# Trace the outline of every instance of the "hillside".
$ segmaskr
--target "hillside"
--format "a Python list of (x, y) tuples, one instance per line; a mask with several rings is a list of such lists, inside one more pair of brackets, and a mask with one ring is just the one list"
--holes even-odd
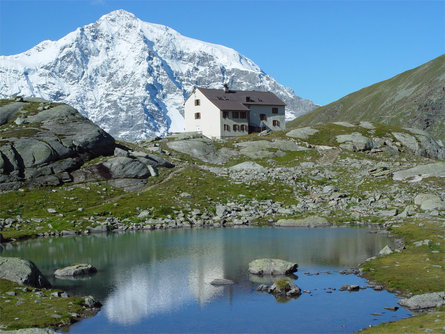
[(166, 26), (145, 22), (125, 10), (117, 10), (103, 16), (96, 22), (79, 28), (57, 41), (44, 41), (24, 53), (8, 56), (0, 56), (0, 97), (7, 98), (12, 95), (40, 97), (50, 101), (68, 103), (114, 137), (129, 140), (139, 140), (156, 135), (165, 135), (169, 132), (179, 132), (184, 130), (183, 103), (195, 86), (221, 89), (226, 82), (231, 88), (241, 90), (265, 90), (273, 92), (287, 104), (287, 119), (292, 119), (317, 107), (313, 102), (296, 96), (292, 90), (278, 83), (251, 60), (230, 48), (189, 38)]
[(435, 59), (418, 67), (400, 74), (392, 78), (375, 84), (348, 95), (328, 105), (321, 107), (290, 122), (289, 126), (298, 126), (337, 121), (370, 121), (402, 127), (412, 127), (428, 131), (435, 137), (445, 142), (445, 54)]

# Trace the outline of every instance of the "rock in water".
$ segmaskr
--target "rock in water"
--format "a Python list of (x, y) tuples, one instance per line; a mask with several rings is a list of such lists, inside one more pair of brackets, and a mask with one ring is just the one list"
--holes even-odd
[(413, 310), (417, 310), (433, 308), (438, 307), (445, 304), (445, 297), (444, 292), (435, 292), (431, 293), (428, 293), (420, 295), (416, 295), (410, 298), (403, 299), (398, 302), (399, 305), (406, 307)]
[(96, 268), (89, 264), (73, 264), (73, 265), (58, 269), (53, 274), (57, 277), (66, 277), (79, 276), (92, 274), (97, 272)]
[(23, 259), (14, 257), (0, 257), (0, 278), (12, 281), (17, 283), (34, 287), (39, 288), (48, 288), (52, 286), (45, 277), (41, 274), (40, 270), (36, 267), (34, 263), (28, 260)]
[(262, 259), (257, 259), (249, 263), (249, 270), (248, 268), (249, 273), (256, 275), (286, 275), (294, 273), (298, 270), (298, 264), (286, 261), (279, 259), (271, 259), (266, 258)]
[(235, 282), (231, 280), (227, 279), (214, 279), (210, 284), (215, 286), (228, 285), (233, 285)]

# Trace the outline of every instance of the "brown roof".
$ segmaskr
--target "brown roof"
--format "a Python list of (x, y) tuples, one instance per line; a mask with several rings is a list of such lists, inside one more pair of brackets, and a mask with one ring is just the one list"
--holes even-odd
[(245, 111), (249, 110), (248, 105), (258, 105), (281, 106), (285, 106), (285, 103), (279, 99), (276, 95), (270, 92), (256, 91), (240, 91), (230, 90), (226, 93), (224, 89), (219, 90), (215, 89), (197, 88), (214, 104), (221, 110), (226, 110)]

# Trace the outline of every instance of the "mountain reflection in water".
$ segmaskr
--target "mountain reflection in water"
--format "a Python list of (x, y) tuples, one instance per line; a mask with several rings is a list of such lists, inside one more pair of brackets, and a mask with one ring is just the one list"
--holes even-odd
[[(334, 270), (354, 266), (374, 255), (387, 244), (392, 246), (392, 240), (380, 234), (370, 234), (368, 229), (356, 228), (305, 229), (290, 228), (234, 228), (230, 229), (201, 229), (150, 231), (144, 232), (32, 240), (7, 246), (2, 252), (2, 256), (19, 256), (33, 260), (45, 275), (50, 276), (56, 268), (76, 263), (90, 263), (97, 267), (98, 273), (88, 279), (78, 280), (65, 280), (50, 278), (52, 284), (73, 294), (92, 295), (99, 299), (104, 305), (99, 315), (92, 319), (85, 320), (71, 329), (78, 329), (84, 323), (101, 319), (96, 325), (99, 331), (108, 331), (113, 323), (117, 330), (122, 326), (127, 331), (139, 331), (146, 320), (153, 324), (172, 314), (182, 314), (191, 318), (204, 317), (201, 313), (214, 307), (224, 307), (219, 312), (230, 312), (232, 301), (255, 300), (257, 308), (263, 301), (267, 310), (275, 300), (254, 291), (259, 283), (249, 279), (247, 271), (248, 263), (257, 258), (278, 258), (298, 263), (300, 267), (297, 283), (309, 287), (317, 282), (315, 278), (305, 277), (304, 271)], [(346, 279), (337, 273), (316, 279), (333, 287), (343, 283)], [(228, 287), (215, 287), (209, 283), (216, 278), (226, 278), (235, 281), (235, 285)], [(304, 305), (305, 298), (299, 298), (297, 302), (285, 304)], [(163, 331), (167, 325), (165, 321), (156, 329)], [(251, 320), (261, 328), (262, 319)], [(350, 298), (346, 292), (341, 298)], [(109, 325), (104, 324), (104, 317)]]

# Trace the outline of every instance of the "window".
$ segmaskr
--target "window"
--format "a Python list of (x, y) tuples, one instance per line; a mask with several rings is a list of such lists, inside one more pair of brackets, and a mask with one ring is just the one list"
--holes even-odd
[(199, 99), (195, 99), (194, 104), (195, 102), (195, 106), (200, 106), (200, 100)]
[(232, 118), (235, 118), (233, 119), (238, 118), (239, 118), (239, 112), (237, 111), (233, 111), (232, 114)]
[(240, 114), (240, 118), (242, 119), (246, 119), (247, 117), (247, 112), (245, 111), (241, 111)]
[(247, 127), (246, 125), (241, 125), (240, 128), (242, 132), (245, 132)]
[(279, 127), (280, 126), (280, 122), (277, 120), (273, 120), (273, 126)]
[(273, 114), (277, 114), (278, 112), (278, 108), (272, 108), (272, 112)]
[(224, 124), (224, 131), (230, 131), (230, 126), (226, 124)]
[(229, 116), (229, 112), (227, 111), (223, 111), (223, 118), (228, 118)]
[(233, 126), (233, 130), (234, 132), (239, 131), (239, 125), (235, 124)]
[(194, 114), (195, 119), (201, 119), (201, 116), (199, 112)]
[(267, 121), (267, 117), (266, 114), (260, 114), (260, 120), (263, 121)]

